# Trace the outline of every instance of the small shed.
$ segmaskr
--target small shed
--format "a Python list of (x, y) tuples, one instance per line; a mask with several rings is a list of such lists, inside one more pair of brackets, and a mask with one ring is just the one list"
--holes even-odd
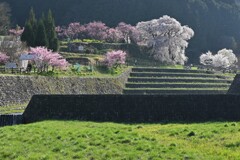
[(28, 53), (26, 54), (22, 54), (19, 58), (20, 62), (21, 60), (20, 67), (21, 68), (25, 71), (27, 68), (29, 61), (30, 60), (32, 60), (36, 57), (34, 55)]

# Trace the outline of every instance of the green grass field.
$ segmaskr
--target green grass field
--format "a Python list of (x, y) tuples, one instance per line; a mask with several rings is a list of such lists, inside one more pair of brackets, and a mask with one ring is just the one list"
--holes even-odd
[(169, 160), (173, 159), (180, 160), (236, 160), (240, 159), (240, 122), (227, 122), (188, 124), (126, 124), (104, 123), (83, 122), (61, 121), (49, 121), (32, 124), (0, 128), (0, 159), (4, 160), (21, 159), (51, 159), (64, 160), (68, 159), (101, 160), (113, 159), (122, 160), (159, 160), (157, 159)]

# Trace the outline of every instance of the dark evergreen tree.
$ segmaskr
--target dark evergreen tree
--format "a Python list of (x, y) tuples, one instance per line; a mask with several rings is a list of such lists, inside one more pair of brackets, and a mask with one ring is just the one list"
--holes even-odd
[(38, 26), (37, 20), (35, 14), (34, 10), (32, 7), (29, 14), (29, 19), (28, 20), (32, 27), (33, 33), (34, 38), (33, 41), (35, 44), (36, 37)]
[(60, 43), (59, 45), (59, 41), (57, 37), (55, 38), (51, 41), (52, 47), (51, 49), (54, 51), (58, 51)]
[(34, 25), (36, 25), (37, 21), (35, 15), (34, 9), (32, 7), (29, 13), (29, 20), (28, 18), (29, 23), (33, 26)]
[(44, 24), (42, 20), (39, 20), (38, 25), (36, 38), (35, 45), (38, 46), (46, 46), (47, 48), (48, 44), (48, 40), (46, 34), (46, 32)]
[(25, 24), (24, 31), (21, 37), (21, 40), (27, 43), (28, 46), (34, 47), (36, 46), (35, 43), (37, 31), (37, 22), (33, 8), (31, 8), (29, 15), (29, 17)]
[(51, 10), (49, 10), (48, 13), (48, 15), (46, 19), (44, 18), (45, 25), (47, 37), (48, 39), (48, 48), (54, 50), (52, 51), (57, 51), (59, 47), (59, 43), (57, 37), (57, 35), (55, 29), (55, 22), (53, 17), (52, 14)]
[(33, 29), (29, 21), (27, 22), (26, 22), (25, 26), (23, 34), (22, 32), (21, 41), (26, 42), (28, 46), (33, 46), (31, 47), (35, 46), (35, 38), (33, 33)]

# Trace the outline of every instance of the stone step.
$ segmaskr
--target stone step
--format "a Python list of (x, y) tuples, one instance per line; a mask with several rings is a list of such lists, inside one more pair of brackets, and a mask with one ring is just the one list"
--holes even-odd
[(160, 73), (156, 72), (134, 72), (129, 74), (131, 75), (129, 76), (134, 77), (176, 77), (193, 78), (214, 78), (229, 79), (233, 77), (222, 76), (222, 75), (211, 74), (195, 73), (170, 73), (164, 72)]
[(213, 71), (199, 70), (194, 70), (178, 69), (166, 69), (160, 68), (142, 67), (138, 67), (136, 68), (132, 68), (132, 72), (166, 72), (181, 73), (214, 73)]
[(187, 79), (185, 78), (155, 78), (139, 77), (130, 77), (132, 78), (128, 78), (128, 82), (143, 83), (160, 83), (164, 82), (175, 83), (226, 83), (231, 84), (232, 82), (233, 81), (229, 79), (229, 80), (213, 78), (209, 79), (211, 78), (191, 78)]
[(196, 90), (186, 89), (188, 90), (172, 89), (165, 90), (157, 89), (129, 89), (125, 88), (123, 91), (123, 94), (134, 95), (146, 95), (144, 94), (151, 95), (185, 95), (202, 94), (225, 94), (227, 93), (227, 89), (211, 90), (206, 90), (202, 89)]
[(230, 84), (220, 84), (214, 83), (210, 84), (206, 83), (199, 83), (193, 84), (195, 83), (171, 83), (173, 84), (167, 83), (160, 83), (162, 84), (158, 83), (126, 83), (126, 88), (229, 88), (230, 86)]

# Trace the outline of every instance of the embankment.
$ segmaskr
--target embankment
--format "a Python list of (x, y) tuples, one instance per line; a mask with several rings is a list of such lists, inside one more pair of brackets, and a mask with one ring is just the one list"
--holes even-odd
[(4, 106), (14, 104), (19, 104), (26, 103), (30, 100), (33, 95), (42, 94), (101, 94), (122, 94), (123, 87), (129, 75), (130, 69), (117, 77), (103, 78), (92, 78), (70, 77), (55, 77), (33, 76), (0, 76), (0, 106)]

